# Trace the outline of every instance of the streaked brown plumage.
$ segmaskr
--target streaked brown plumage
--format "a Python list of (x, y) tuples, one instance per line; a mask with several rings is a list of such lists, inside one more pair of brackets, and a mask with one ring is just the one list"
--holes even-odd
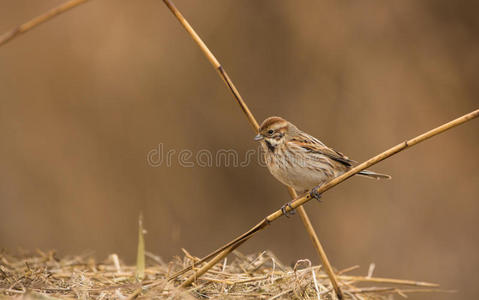
[[(344, 173), (352, 168), (353, 161), (341, 153), (330, 148), (314, 137), (298, 129), (296, 126), (280, 117), (269, 117), (262, 124), (258, 134), (255, 139), (261, 142), (264, 151), (264, 155), (268, 169), (275, 178), (284, 184), (293, 188), (299, 193), (303, 193), (323, 184), (332, 179)], [(377, 173), (365, 170), (357, 174), (372, 178), (379, 179), (391, 179), (389, 175)]]

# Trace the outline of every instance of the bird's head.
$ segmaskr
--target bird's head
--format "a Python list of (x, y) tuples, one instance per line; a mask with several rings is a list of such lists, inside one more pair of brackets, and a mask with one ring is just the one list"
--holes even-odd
[(279, 145), (285, 142), (285, 140), (291, 128), (291, 127), (295, 127), (292, 124), (280, 117), (273, 116), (268, 118), (264, 120), (260, 127), (258, 135), (254, 139), (263, 143), (267, 146), (270, 151), (274, 152), (275, 148)]

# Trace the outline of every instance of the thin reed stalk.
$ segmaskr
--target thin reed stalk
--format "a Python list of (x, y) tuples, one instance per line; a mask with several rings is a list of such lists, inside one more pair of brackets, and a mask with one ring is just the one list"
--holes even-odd
[(10, 41), (16, 37), (28, 31), (49, 20), (56, 16), (57, 16), (90, 0), (71, 0), (51, 9), (45, 13), (34, 18), (25, 23), (20, 25), (5, 33), (0, 36), (0, 46)]

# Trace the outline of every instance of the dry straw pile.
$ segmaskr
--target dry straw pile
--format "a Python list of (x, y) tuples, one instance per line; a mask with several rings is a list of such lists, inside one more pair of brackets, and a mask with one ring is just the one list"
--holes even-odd
[[(241, 299), (245, 298), (264, 299), (337, 299), (328, 277), (319, 266), (311, 266), (310, 260), (300, 260), (293, 266), (285, 266), (270, 252), (266, 251), (258, 254), (245, 256), (236, 251), (230, 259), (217, 264), (187, 289), (177, 288), (190, 274), (179, 276), (176, 280), (168, 281), (169, 275), (189, 265), (198, 259), (185, 252), (185, 256), (166, 263), (160, 258), (150, 253), (146, 253), (147, 265), (144, 270), (144, 280), (139, 280), (137, 274), (137, 266), (129, 266), (122, 263), (115, 254), (111, 255), (104, 261), (98, 262), (90, 255), (60, 258), (52, 251), (45, 253), (37, 250), (37, 253), (26, 253), (15, 255), (4, 253), (0, 254), (0, 299), (136, 299), (192, 299), (196, 298), (215, 299)], [(404, 296), (404, 293), (438, 291), (437, 285), (428, 283), (372, 277), (372, 267), (367, 276), (357, 276), (347, 275), (358, 267), (353, 267), (338, 272), (338, 279), (345, 295), (345, 299), (390, 299), (394, 294)]]

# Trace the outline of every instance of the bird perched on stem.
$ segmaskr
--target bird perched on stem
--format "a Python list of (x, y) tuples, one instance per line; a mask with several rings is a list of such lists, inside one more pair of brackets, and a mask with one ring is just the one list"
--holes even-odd
[[(266, 163), (269, 170), (274, 177), (281, 182), (297, 191), (297, 193), (302, 194), (311, 190), (311, 196), (318, 199), (322, 196), (316, 192), (320, 186), (334, 178), (350, 170), (355, 162), (343, 154), (328, 147), (323, 143), (314, 137), (302, 131), (291, 123), (280, 117), (273, 116), (264, 120), (255, 139), (256, 141), (260, 141), (262, 146)], [(366, 170), (364, 170), (356, 174), (375, 179), (390, 179), (391, 176)], [(281, 208), (285, 214), (285, 207), (291, 205), (288, 203)]]

